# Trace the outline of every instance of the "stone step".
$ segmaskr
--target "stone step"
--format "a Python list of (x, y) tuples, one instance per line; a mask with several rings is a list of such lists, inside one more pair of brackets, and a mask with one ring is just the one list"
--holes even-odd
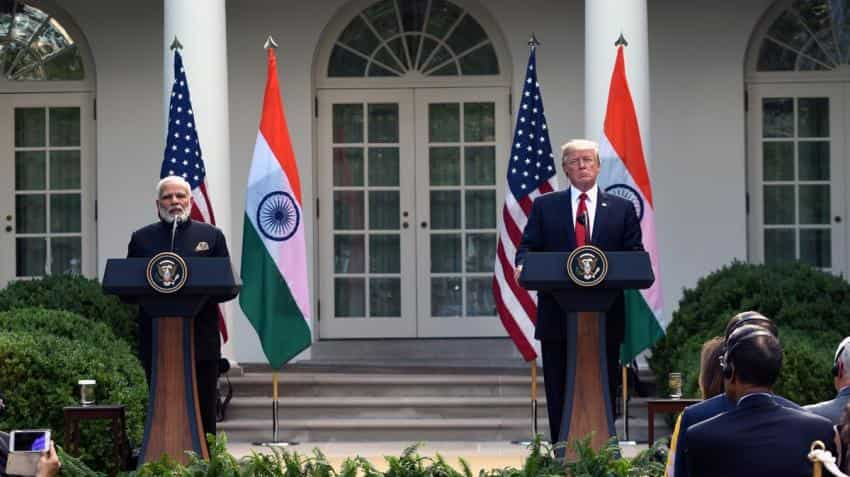
[[(392, 396), (377, 397), (371, 396), (319, 396), (317, 397), (295, 397), (279, 398), (278, 403), (279, 418), (283, 420), (296, 419), (305, 415), (314, 415), (326, 418), (476, 418), (493, 417), (531, 419), (531, 400), (526, 397), (501, 397), (481, 396), (477, 397), (413, 396), (400, 397)], [(234, 397), (227, 409), (227, 419), (262, 419), (271, 417), (273, 400), (271, 397)], [(538, 401), (538, 413), (545, 413), (546, 399)]]

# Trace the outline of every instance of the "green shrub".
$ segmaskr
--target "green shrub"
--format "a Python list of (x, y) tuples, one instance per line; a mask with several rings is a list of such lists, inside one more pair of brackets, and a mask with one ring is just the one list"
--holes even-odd
[(0, 290), (0, 312), (17, 308), (34, 307), (72, 311), (92, 320), (106, 324), (116, 336), (125, 340), (136, 350), (138, 346), (138, 332), (136, 322), (136, 307), (123, 304), (117, 297), (104, 295), (101, 286), (96, 280), (74, 275), (51, 275), (38, 280), (12, 282), (6, 289)]
[[(108, 329), (78, 316), (64, 316), (82, 330), (93, 330), (91, 339), (75, 340), (38, 331), (0, 331), (0, 389), (5, 390), (7, 410), (0, 422), (0, 429), (47, 427), (52, 429), (55, 441), (60, 443), (64, 441), (63, 406), (79, 405), (77, 383), (80, 378), (91, 378), (97, 380), (96, 401), (102, 404), (122, 404), (126, 406), (127, 430), (132, 443), (141, 441), (147, 394), (144, 373), (136, 357), (131, 353), (128, 344), (113, 338), (111, 342), (98, 340), (98, 336), (108, 340)], [(81, 426), (80, 445), (82, 462), (99, 472), (107, 470), (112, 461), (111, 433), (106, 421), (87, 421)], [(44, 313), (33, 321), (46, 323), (51, 315)], [(19, 319), (5, 315), (6, 324)]]
[(777, 393), (803, 405), (832, 398), (835, 392), (829, 370), (832, 365), (832, 353), (842, 338), (850, 333), (850, 285), (843, 279), (798, 263), (775, 265), (758, 265), (736, 262), (700, 279), (695, 289), (686, 289), (664, 337), (653, 348), (650, 364), (662, 389), (666, 389), (667, 374), (672, 371), (683, 371), (685, 396), (698, 397), (699, 354), (703, 342), (714, 336), (721, 336), (729, 319), (736, 313), (747, 310), (757, 310), (777, 323), (785, 355), (783, 369), (775, 389)]

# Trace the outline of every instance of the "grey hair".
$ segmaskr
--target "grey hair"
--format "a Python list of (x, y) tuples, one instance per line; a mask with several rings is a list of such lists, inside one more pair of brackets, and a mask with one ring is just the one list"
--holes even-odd
[(173, 175), (170, 175), (163, 178), (157, 183), (156, 188), (156, 198), (159, 199), (161, 195), (161, 192), (164, 186), (169, 183), (174, 183), (182, 186), (186, 191), (188, 195), (191, 195), (191, 187), (189, 183), (182, 177)]
[(834, 364), (842, 363), (845, 375), (850, 374), (850, 337), (845, 337), (839, 345), (836, 350), (834, 360)]
[(598, 163), (599, 159), (599, 144), (594, 141), (586, 139), (572, 139), (560, 146), (562, 160), (568, 153), (576, 151), (593, 150)]

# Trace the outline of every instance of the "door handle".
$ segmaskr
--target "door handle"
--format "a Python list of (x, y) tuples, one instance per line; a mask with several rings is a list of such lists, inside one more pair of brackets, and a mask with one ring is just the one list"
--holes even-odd
[(409, 225), (408, 222), (403, 222), (402, 227), (406, 229), (410, 226)]
[(11, 225), (7, 225), (5, 228), (6, 233), (7, 232), (11, 232), (13, 231), (13, 227)]
[(421, 228), (427, 228), (427, 224), (428, 225), (426, 221), (422, 221), (420, 225), (421, 225)]
[(836, 216), (835, 215), (834, 220), (837, 223), (841, 223), (842, 219), (842, 217), (840, 216)]

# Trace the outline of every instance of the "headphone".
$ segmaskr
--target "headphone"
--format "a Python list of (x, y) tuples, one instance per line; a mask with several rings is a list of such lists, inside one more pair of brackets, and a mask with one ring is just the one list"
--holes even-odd
[(738, 346), (743, 342), (750, 341), (758, 337), (767, 336), (777, 338), (774, 334), (768, 330), (755, 325), (750, 325), (750, 327), (737, 328), (731, 334), (726, 343), (726, 349), (723, 355), (720, 356), (720, 364), (723, 376), (727, 380), (732, 378), (734, 370), (733, 353)]
[(735, 318), (727, 327), (725, 331), (725, 339), (727, 342), (732, 334), (741, 327), (747, 325), (755, 325), (770, 331), (774, 336), (778, 338), (778, 329), (773, 321), (761, 314), (755, 311), (746, 311), (740, 313), (733, 318)]
[(845, 337), (839, 345), (835, 354), (833, 367), (832, 368), (832, 374), (834, 377), (838, 377), (839, 371), (838, 361), (842, 354), (844, 350), (850, 343), (850, 337)]

